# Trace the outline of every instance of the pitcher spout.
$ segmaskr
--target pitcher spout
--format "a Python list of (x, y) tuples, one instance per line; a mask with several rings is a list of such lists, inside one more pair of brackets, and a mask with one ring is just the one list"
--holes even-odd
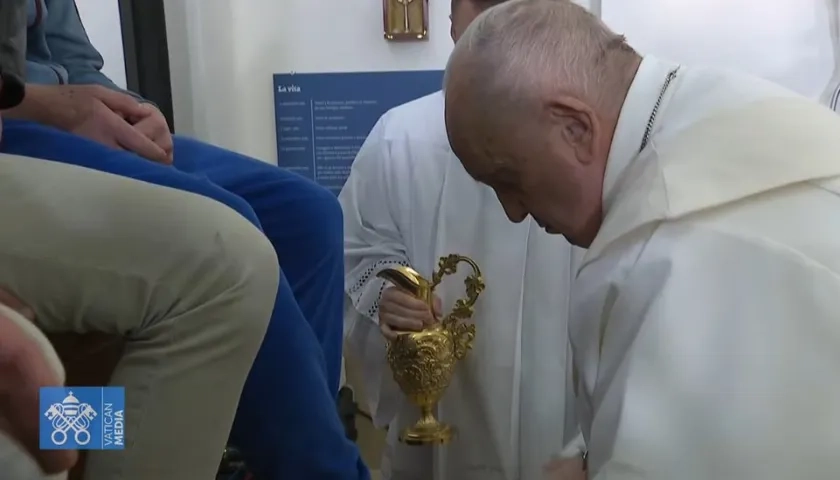
[(430, 282), (412, 268), (404, 266), (397, 266), (384, 269), (377, 273), (377, 277), (385, 279), (400, 288), (405, 290), (417, 298), (427, 302), (431, 302), (432, 290), (432, 286)]

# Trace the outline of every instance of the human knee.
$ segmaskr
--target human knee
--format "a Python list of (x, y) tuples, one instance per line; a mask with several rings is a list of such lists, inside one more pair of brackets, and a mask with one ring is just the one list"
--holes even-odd
[(336, 196), (326, 189), (320, 189), (316, 195), (317, 201), (313, 202), (310, 207), (314, 210), (311, 212), (312, 218), (318, 219), (316, 230), (318, 234), (329, 240), (329, 244), (337, 243), (341, 245), (343, 251), (343, 212), (340, 204)]
[(338, 198), (330, 191), (319, 187), (318, 193), (315, 195), (318, 200), (314, 206), (317, 210), (316, 214), (324, 221), (324, 230), (328, 230), (331, 236), (343, 239), (343, 212)]
[(262, 232), (255, 228), (250, 228), (245, 232), (236, 232), (231, 241), (223, 260), (227, 264), (226, 277), (221, 284), (225, 294), (236, 300), (228, 305), (229, 315), (227, 328), (242, 336), (244, 341), (252, 341), (257, 348), (261, 343), (273, 311), (280, 279), (278, 260), (274, 248)]
[(343, 213), (337, 197), (331, 192), (311, 182), (300, 185), (302, 191), (299, 197), (299, 206), (295, 208), (296, 224), (300, 242), (313, 250), (325, 253), (335, 253), (343, 256)]
[(215, 191), (214, 191), (212, 195), (208, 195), (208, 197), (218, 201), (233, 210), (253, 225), (260, 229), (262, 228), (257, 215), (251, 205), (244, 199), (232, 193), (220, 189)]
[(199, 326), (198, 328), (215, 328), (225, 341), (237, 343), (244, 342), (258, 347), (261, 342), (273, 309), (280, 277), (278, 261), (274, 248), (262, 232), (237, 212), (216, 202), (203, 199), (200, 212), (192, 208), (191, 215), (198, 216), (189, 223), (195, 225), (197, 220), (201, 223), (190, 234), (175, 235), (176, 250), (181, 252), (182, 279), (192, 300), (184, 304), (200, 305), (216, 309), (221, 324)]

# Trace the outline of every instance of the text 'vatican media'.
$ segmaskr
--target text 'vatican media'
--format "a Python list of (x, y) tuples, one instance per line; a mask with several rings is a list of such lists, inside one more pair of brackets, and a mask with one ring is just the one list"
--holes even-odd
[(103, 430), (103, 448), (107, 449), (115, 447), (124, 447), (124, 410), (114, 410), (114, 403), (105, 403), (103, 406), (102, 420)]

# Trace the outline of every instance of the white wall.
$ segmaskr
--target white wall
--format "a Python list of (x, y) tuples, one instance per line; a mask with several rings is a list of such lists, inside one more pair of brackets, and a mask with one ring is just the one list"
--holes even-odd
[(820, 98), (834, 72), (834, 41), (831, 30), (831, 20), (837, 17), (835, 0), (602, 0), (602, 19), (612, 28), (625, 34), (630, 42), (641, 51), (689, 64), (709, 64), (742, 70), (775, 81), (812, 98)]
[[(272, 162), (276, 162), (272, 85), (272, 73), (429, 69), (442, 68), (451, 49), (449, 34), (449, 0), (431, 0), (430, 41), (405, 44), (388, 43), (382, 37), (382, 0), (165, 0), (177, 131)], [(829, 27), (827, 5), (837, 4), (837, 0), (581, 0), (586, 6), (601, 5), (602, 15), (613, 28), (628, 35), (630, 41), (642, 50), (686, 63), (700, 62), (736, 67), (774, 79), (812, 96), (820, 94), (834, 68), (835, 53)], [(107, 0), (77, 0), (81, 3)]]
[(121, 32), (121, 24), (117, 0), (75, 0), (84, 25), (92, 44), (99, 50), (105, 61), (103, 71), (109, 78), (122, 88), (126, 88), (126, 74)]
[(166, 9), (176, 126), (177, 130), (271, 162), (276, 162), (272, 83), (272, 73), (438, 69), (443, 67), (451, 46), (449, 35), (449, 0), (431, 0), (430, 41), (405, 44), (393, 44), (383, 40), (381, 0), (167, 0)]

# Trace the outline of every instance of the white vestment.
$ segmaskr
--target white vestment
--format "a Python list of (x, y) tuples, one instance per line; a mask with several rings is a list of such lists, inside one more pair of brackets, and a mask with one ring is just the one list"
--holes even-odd
[[(345, 325), (348, 345), (360, 360), (371, 411), (377, 426), (391, 425), (382, 469), (385, 480), (519, 480), (542, 479), (541, 467), (578, 431), (571, 396), (567, 330), (568, 296), (572, 272), (571, 246), (562, 238), (549, 236), (530, 220), (517, 225), (508, 221), (492, 190), (472, 180), (452, 153), (445, 133), (443, 93), (438, 92), (388, 111), (376, 124), (355, 160), (350, 177), (340, 196), (345, 218), (346, 287), (349, 299)], [(458, 426), (460, 433), (450, 445), (433, 449), (402, 445), (395, 440), (400, 429), (417, 420), (418, 409), (407, 402), (395, 384), (385, 360), (385, 342), (378, 328), (377, 307), (384, 282), (374, 276), (388, 265), (409, 264), (429, 279), (441, 256), (453, 253), (470, 256), (481, 267), (487, 287), (476, 305), (477, 334), (473, 349), (457, 369), (453, 381), (438, 408), (439, 419)], [(463, 279), (469, 267), (461, 264), (458, 274), (446, 279), (437, 291), (446, 312), (464, 293)]]
[(589, 448), (590, 477), (597, 480), (792, 480), (835, 480), (840, 478), (840, 176), (840, 119), (834, 113), (770, 83), (722, 70), (682, 67), (663, 96), (648, 145), (639, 153), (647, 123), (673, 65), (646, 57), (627, 96), (614, 137), (604, 184), (604, 223), (582, 263), (573, 288), (570, 327), (581, 426)]

